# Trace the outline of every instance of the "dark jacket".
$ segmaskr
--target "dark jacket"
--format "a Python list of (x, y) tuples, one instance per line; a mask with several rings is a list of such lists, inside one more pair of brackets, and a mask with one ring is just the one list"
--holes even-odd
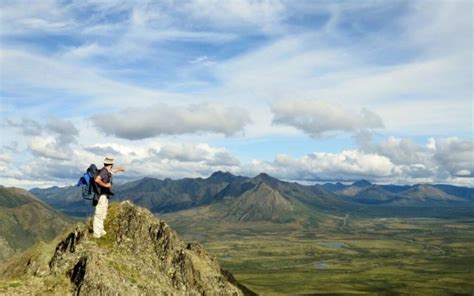
[[(106, 183), (112, 183), (112, 173), (108, 171), (104, 166), (99, 172), (98, 176), (100, 176), (103, 182)], [(113, 194), (110, 189), (110, 188), (103, 187), (98, 184), (99, 194), (101, 195), (105, 194), (108, 197), (112, 195), (114, 195)]]

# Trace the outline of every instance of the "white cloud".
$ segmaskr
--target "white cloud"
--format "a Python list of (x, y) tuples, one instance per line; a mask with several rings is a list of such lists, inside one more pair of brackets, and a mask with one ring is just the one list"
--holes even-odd
[(162, 178), (206, 177), (216, 170), (238, 172), (240, 167), (240, 161), (225, 148), (212, 146), (205, 143), (190, 143), (150, 141), (146, 142), (125, 144), (103, 143), (85, 147), (76, 143), (70, 147), (72, 151), (66, 151), (57, 145), (55, 138), (50, 136), (35, 137), (30, 140), (29, 151), (32, 155), (24, 159), (17, 159), (14, 163), (12, 154), (5, 151), (0, 151), (0, 179), (3, 185), (16, 186), (20, 183), (22, 187), (74, 184), (92, 162), (101, 167), (103, 158), (106, 154), (114, 157), (118, 166), (126, 167), (126, 173), (117, 176), (117, 181), (122, 181), (141, 178), (147, 176)]
[(33, 4), (27, 1), (2, 1), (0, 8), (2, 10), (1, 19), (2, 25), (0, 31), (1, 35), (22, 34), (31, 34), (31, 32), (42, 32), (57, 33), (71, 30), (75, 25), (71, 18), (67, 18), (68, 14), (67, 7), (62, 7), (55, 1), (46, 0)]
[(98, 129), (109, 135), (115, 135), (116, 137), (133, 140), (142, 139), (153, 137), (160, 135), (171, 135), (191, 133), (208, 132), (220, 133), (230, 136), (242, 131), (245, 125), (251, 122), (251, 121), (245, 109), (236, 107), (226, 107), (220, 104), (205, 103), (186, 106), (174, 106), (163, 104), (156, 105), (145, 109), (129, 109), (116, 113), (103, 113), (93, 116), (92, 119)]
[(58, 160), (66, 160), (72, 157), (71, 150), (66, 147), (59, 145), (55, 138), (51, 137), (32, 137), (29, 148), (34, 156)]
[(304, 155), (300, 157), (295, 157), (285, 154), (280, 154), (272, 161), (263, 161), (255, 160), (241, 166), (243, 174), (252, 176), (262, 172), (266, 172), (276, 177), (291, 180), (307, 181), (330, 180), (356, 180), (365, 178), (375, 182), (408, 184), (423, 183), (449, 183), (464, 186), (474, 186), (474, 179), (472, 175), (474, 168), (474, 141), (456, 138), (430, 138), (425, 146), (408, 139), (403, 139), (391, 137), (379, 143), (371, 143), (363, 149), (355, 150), (346, 150), (336, 153), (329, 153), (317, 152)]
[(122, 162), (127, 168), (127, 178), (140, 178), (144, 176), (149, 176), (162, 178), (208, 177), (212, 172), (219, 170), (226, 171), (238, 172), (240, 168), (240, 164), (239, 160), (225, 149), (218, 147), (214, 147), (204, 143), (168, 143), (148, 148), (147, 152), (134, 156), (121, 156)]
[(473, 177), (472, 173), (471, 172), (471, 171), (463, 169), (464, 170), (460, 170), (455, 173), (455, 176), (460, 177)]
[[(406, 182), (449, 182), (472, 184), (472, 113), (472, 1), (353, 2), (330, 3), (309, 1), (212, 1), (154, 1), (45, 1), (34, 3), (26, 1), (0, 2), (2, 47), (0, 51), (2, 100), (0, 111), (7, 118), (16, 118), (2, 124), (2, 145), (20, 141), (18, 152), (0, 151), (0, 167), (11, 173), (1, 176), (13, 182), (14, 178), (50, 184), (48, 177), (64, 180), (55, 173), (54, 162), (63, 163), (65, 172), (82, 171), (84, 162), (100, 162), (105, 153), (117, 154), (136, 176), (142, 173), (165, 177), (202, 176), (220, 167), (236, 172), (250, 170), (269, 170), (279, 176), (306, 178), (319, 177), (368, 178)], [(298, 158), (280, 154), (273, 162), (255, 161), (247, 165), (238, 163), (238, 156), (220, 148), (186, 144), (166, 145), (156, 136), (169, 135), (183, 143), (206, 142), (203, 138), (245, 133), (243, 140), (288, 140), (290, 136), (300, 136), (299, 130), (313, 136), (344, 132), (361, 137), (368, 130), (381, 127), (383, 118), (384, 134), (434, 136), (425, 146), (404, 138), (393, 138), (361, 148), (325, 154), (321, 151)], [(112, 124), (100, 121), (100, 127), (111, 136), (103, 135), (88, 123), (78, 132), (75, 127), (60, 121), (42, 122), (52, 114), (73, 117), (76, 125), (105, 110), (111, 115)], [(307, 106), (283, 100), (274, 119), (268, 105), (281, 98), (300, 98)], [(158, 81), (148, 67), (170, 76), (169, 81)], [(233, 144), (229, 139), (219, 139), (227, 148)], [(248, 158), (252, 151), (246, 150), (241, 154)], [(138, 142), (125, 140), (147, 138)], [(441, 138), (452, 135), (458, 138)]]
[(79, 131), (71, 121), (63, 119), (57, 118), (51, 118), (47, 123), (45, 129), (55, 134), (57, 138), (58, 144), (64, 147), (76, 141), (77, 136), (79, 135)]
[(472, 47), (472, 34), (473, 32), (472, 19), (473, 1), (462, 0), (458, 1), (436, 1), (435, 3), (427, 1), (414, 1), (410, 2), (410, 13), (405, 18), (401, 19), (402, 25), (412, 29), (405, 32), (410, 41), (417, 45), (421, 48), (433, 54), (446, 53), (451, 53), (455, 50), (460, 49), (467, 49)]
[[(357, 180), (363, 178), (382, 183), (423, 183), (427, 182), (456, 184), (473, 186), (474, 182), (471, 173), (474, 169), (472, 161), (472, 142), (452, 138), (440, 139), (433, 139), (425, 145), (418, 144), (406, 139), (391, 138), (381, 143), (373, 144), (371, 152), (354, 149), (331, 153), (316, 152), (297, 157), (286, 154), (280, 154), (272, 161), (254, 160), (248, 163), (242, 163), (229, 150), (204, 143), (143, 141), (124, 144), (104, 143), (86, 147), (76, 144), (71, 147), (75, 153), (63, 152), (59, 150), (53, 137), (37, 137), (32, 139), (30, 150), (36, 157), (14, 162), (13, 155), (6, 153), (0, 154), (1, 179), (4, 184), (17, 184), (20, 179), (29, 184), (37, 184), (42, 183), (50, 185), (54, 180), (57, 184), (74, 183), (91, 162), (100, 166), (104, 155), (112, 155), (120, 166), (124, 166), (128, 172), (117, 177), (122, 181), (149, 176), (161, 178), (205, 177), (218, 170), (253, 176), (261, 172), (266, 172), (278, 178), (302, 181), (335, 180)], [(451, 151), (456, 151), (457, 156), (453, 157)]]
[(248, 26), (261, 31), (270, 33), (277, 29), (285, 15), (285, 8), (281, 1), (275, 0), (252, 1), (246, 0), (238, 0), (222, 1), (214, 0), (210, 1), (202, 0), (195, 0), (182, 4), (179, 9), (196, 21), (201, 22), (206, 22), (221, 28), (239, 28)]
[(469, 176), (474, 169), (474, 140), (470, 139), (462, 139), (454, 137), (446, 138), (430, 138), (425, 145), (419, 144), (409, 139), (404, 139), (391, 137), (379, 143), (367, 143), (362, 149), (371, 153), (376, 153), (389, 158), (393, 163), (401, 168), (407, 178), (429, 178), (433, 181), (441, 182), (447, 179), (457, 177), (455, 176), (464, 177)]
[(186, 143), (184, 144), (167, 144), (161, 147), (158, 151), (154, 150), (150, 151), (152, 155), (160, 160), (167, 159), (176, 160), (182, 162), (203, 162), (209, 165), (235, 166), (239, 165), (239, 161), (227, 151), (225, 149), (212, 147), (206, 144), (194, 144)]
[(390, 159), (396, 164), (407, 165), (417, 165), (426, 163), (430, 162), (433, 155), (426, 147), (421, 145), (410, 139), (405, 139), (390, 137), (389, 138), (376, 145), (374, 143), (372, 149), (369, 149), (381, 155), (387, 156)]
[(13, 157), (11, 154), (4, 151), (0, 152), (0, 172), (4, 172), (5, 173), (8, 169), (13, 158)]
[(328, 153), (318, 152), (305, 155), (299, 158), (295, 158), (284, 154), (278, 155), (275, 160), (271, 162), (253, 161), (246, 169), (250, 175), (263, 171), (280, 178), (295, 180), (353, 180), (362, 178), (379, 179), (387, 179), (394, 176), (398, 173), (397, 168), (387, 157), (375, 154), (365, 153), (355, 150), (345, 150), (339, 153)]
[[(76, 143), (79, 132), (73, 123), (69, 120), (57, 118), (45, 118), (46, 123), (42, 123), (35, 120), (26, 118), (16, 121), (7, 118), (5, 126), (11, 130), (5, 129), (7, 136), (11, 131), (20, 130), (23, 136), (20, 140), (27, 143), (28, 149), (34, 156), (59, 160), (69, 159), (74, 152), (71, 147), (72, 144)], [(13, 140), (12, 144), (3, 146), (1, 150), (22, 154), (25, 152), (19, 149), (19, 143)]]
[(345, 132), (356, 133), (362, 131), (384, 127), (382, 120), (379, 116), (371, 111), (364, 108), (357, 112), (347, 110), (338, 105), (316, 100), (281, 100), (272, 104), (271, 108), (274, 115), (273, 123), (292, 126), (308, 134), (313, 137), (319, 137), (328, 133), (341, 132)]
[(439, 166), (443, 167), (445, 169), (452, 175), (456, 175), (460, 171), (467, 171), (474, 172), (474, 140), (470, 139), (461, 139), (454, 137), (447, 138), (435, 139), (435, 143), (436, 151), (433, 157)]
[(194, 65), (209, 66), (215, 64), (216, 62), (212, 60), (212, 59), (207, 56), (199, 56), (194, 59), (190, 60), (189, 63)]

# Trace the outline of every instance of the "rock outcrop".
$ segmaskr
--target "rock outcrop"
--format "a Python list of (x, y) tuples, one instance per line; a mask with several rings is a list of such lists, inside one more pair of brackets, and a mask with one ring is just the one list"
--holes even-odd
[(107, 235), (100, 239), (92, 238), (90, 223), (77, 225), (75, 230), (67, 233), (55, 244), (37, 246), (21, 256), (6, 263), (0, 270), (0, 294), (11, 294), (104, 295), (244, 295), (239, 284), (230, 272), (221, 269), (217, 261), (212, 257), (198, 244), (184, 244), (166, 222), (158, 219), (146, 209), (140, 208), (126, 201), (111, 206), (105, 224)]

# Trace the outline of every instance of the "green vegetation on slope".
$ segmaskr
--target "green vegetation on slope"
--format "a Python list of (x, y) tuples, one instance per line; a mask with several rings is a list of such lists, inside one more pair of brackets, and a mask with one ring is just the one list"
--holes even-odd
[(0, 260), (6, 259), (14, 254), (27, 248), (40, 241), (46, 242), (52, 239), (68, 226), (73, 220), (47, 206), (27, 191), (16, 188), (7, 188), (0, 185)]

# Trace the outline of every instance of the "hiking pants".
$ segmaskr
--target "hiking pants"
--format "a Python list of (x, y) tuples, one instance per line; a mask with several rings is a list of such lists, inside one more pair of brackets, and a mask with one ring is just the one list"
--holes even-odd
[(98, 203), (95, 208), (95, 213), (93, 219), (93, 234), (95, 237), (99, 237), (103, 235), (104, 235), (104, 221), (106, 217), (107, 213), (108, 205), (108, 199), (106, 195), (100, 195)]

